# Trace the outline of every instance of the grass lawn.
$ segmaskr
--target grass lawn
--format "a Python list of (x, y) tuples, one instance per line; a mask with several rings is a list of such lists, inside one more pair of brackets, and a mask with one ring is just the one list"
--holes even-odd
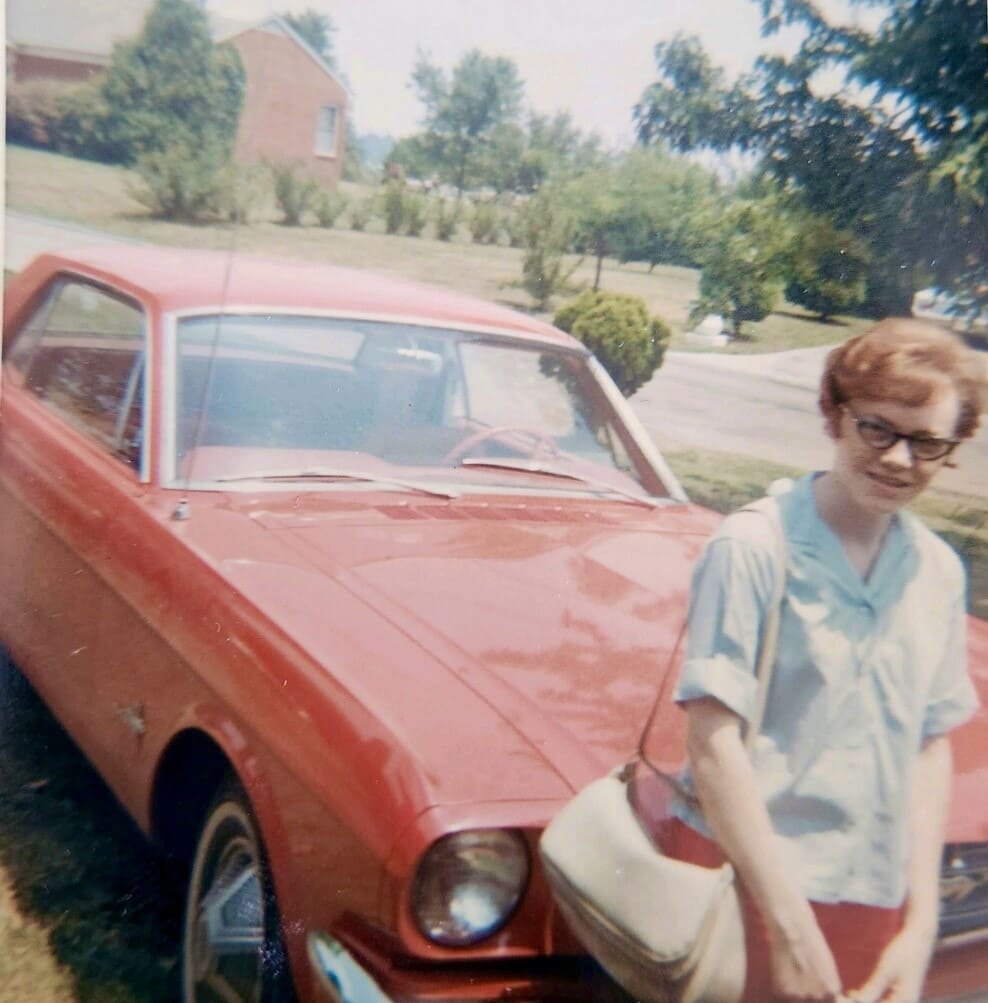
[[(269, 208), (248, 225), (185, 225), (152, 219), (131, 193), (137, 177), (127, 170), (15, 146), (6, 147), (7, 205), (12, 208), (84, 224), (101, 230), (152, 242), (181, 246), (214, 248), (323, 261), (369, 269), (445, 286), (529, 312), (531, 301), (520, 285), (522, 252), (515, 248), (472, 244), (463, 226), (453, 242), (441, 242), (427, 235), (420, 238), (386, 235), (378, 218), (363, 232), (346, 228), (347, 212), (336, 229), (280, 226), (276, 209)], [(602, 288), (643, 297), (651, 312), (665, 319), (674, 330), (673, 348), (690, 348), (682, 337), (690, 307), (698, 292), (698, 271), (674, 266), (657, 266), (652, 272), (642, 263), (621, 264), (608, 258), (603, 265)], [(732, 352), (772, 351), (833, 343), (865, 327), (869, 321), (858, 318), (841, 318), (824, 325), (797, 307), (783, 304), (779, 311), (759, 323), (747, 325), (746, 337), (726, 349)], [(592, 285), (595, 262), (588, 258), (579, 263), (573, 276), (574, 288)], [(343, 184), (342, 191), (352, 198), (366, 198), (373, 188)]]

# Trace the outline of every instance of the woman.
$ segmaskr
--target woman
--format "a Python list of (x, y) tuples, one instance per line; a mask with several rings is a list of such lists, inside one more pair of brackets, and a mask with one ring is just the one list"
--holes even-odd
[(918, 321), (890, 319), (830, 352), (818, 401), (835, 451), (831, 469), (805, 478), (777, 497), (787, 548), (787, 575), (773, 678), (763, 725), (752, 760), (742, 748), (744, 722), (753, 709), (759, 628), (772, 594), (777, 537), (767, 519), (730, 518), (704, 552), (694, 575), (687, 652), (676, 696), (688, 711), (688, 782), (694, 787), (703, 812), (679, 805), (671, 851), (699, 863), (718, 863), (722, 852), (734, 865), (743, 886), (749, 961), (745, 1003), (780, 1000), (918, 1001), (937, 931), (939, 870), (952, 767), (947, 733), (972, 715), (976, 701), (965, 663), (965, 585), (963, 568), (954, 552), (902, 508), (918, 496), (979, 424), (985, 389), (985, 363), (950, 332)]

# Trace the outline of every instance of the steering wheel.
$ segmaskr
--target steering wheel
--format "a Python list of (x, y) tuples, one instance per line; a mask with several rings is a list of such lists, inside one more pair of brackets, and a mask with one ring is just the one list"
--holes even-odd
[(514, 426), (497, 426), (481, 429), (455, 445), (440, 461), (445, 465), (456, 465), (480, 444), (490, 439), (502, 436), (520, 436), (525, 444), (518, 449), (521, 454), (525, 456), (525, 447), (530, 445), (526, 455), (532, 460), (544, 452), (551, 456), (558, 454), (558, 450), (552, 438), (542, 433), (526, 428)]

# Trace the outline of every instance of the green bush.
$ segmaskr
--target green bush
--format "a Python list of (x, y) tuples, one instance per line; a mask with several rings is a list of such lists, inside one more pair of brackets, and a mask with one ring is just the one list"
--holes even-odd
[(509, 209), (504, 215), (502, 219), (502, 226), (508, 240), (509, 246), (513, 248), (520, 248), (524, 245), (525, 230), (523, 217), (521, 212), (516, 209)]
[(341, 194), (320, 190), (313, 204), (313, 210), (319, 226), (325, 228), (332, 228), (336, 223), (348, 204), (346, 198)]
[(645, 384), (662, 364), (671, 333), (669, 328), (659, 317), (649, 317), (644, 300), (630, 295), (586, 290), (572, 302), (559, 309), (554, 316), (554, 324), (574, 336), (590, 349), (609, 373), (621, 392), (628, 397)]
[(560, 201), (547, 190), (543, 190), (526, 203), (521, 215), (522, 244), (525, 249), (522, 262), (522, 285), (532, 298), (537, 309), (547, 309), (553, 296), (565, 289), (576, 265), (566, 268), (565, 255), (571, 247), (574, 227), (572, 217), (565, 210)]
[(53, 147), (56, 151), (83, 158), (109, 163), (121, 163), (127, 158), (126, 153), (114, 139), (112, 114), (100, 87), (91, 83), (67, 91), (59, 102), (60, 115), (53, 138)]
[(383, 215), (386, 232), (391, 235), (398, 234), (401, 230), (405, 221), (406, 207), (406, 196), (404, 183), (398, 179), (393, 179), (384, 184), (383, 197)]
[(219, 179), (221, 188), (220, 207), (220, 214), (233, 223), (248, 223), (265, 206), (270, 196), (271, 178), (270, 173), (262, 164), (242, 165), (229, 160), (221, 170)]
[(192, 147), (176, 144), (165, 150), (146, 154), (138, 158), (135, 171), (139, 180), (129, 186), (131, 194), (156, 217), (180, 222), (200, 222), (223, 214), (229, 195), (228, 173), (230, 168), (218, 146)]
[(478, 201), (473, 201), (473, 208), (469, 223), (471, 235), (473, 242), (479, 244), (492, 244), (497, 241), (498, 231), (498, 216), (495, 208), (490, 202)]
[(450, 205), (441, 195), (437, 200), (434, 212), (434, 219), (437, 239), (441, 241), (450, 241), (455, 234), (460, 218), (460, 204), (458, 200)]
[(283, 216), (283, 225), (296, 226), (301, 224), (305, 215), (314, 205), (321, 189), (317, 181), (296, 164), (271, 164), (270, 168), (272, 174), (275, 200)]
[(410, 193), (405, 196), (405, 231), (409, 236), (420, 237), (426, 225), (428, 216), (427, 201), (425, 197), (418, 194)]
[(53, 149), (57, 139), (59, 123), (62, 115), (62, 106), (70, 90), (66, 85), (50, 81), (37, 80), (19, 83), (9, 82), (7, 88), (6, 121), (6, 138), (10, 142), (49, 149)]
[(216, 45), (212, 39), (208, 14), (199, 0), (155, 0), (148, 10), (140, 32), (134, 37), (114, 44), (109, 67), (100, 76), (99, 88), (108, 116), (104, 126), (124, 164), (135, 163), (141, 154), (160, 152), (175, 144), (192, 150), (199, 146), (216, 145), (227, 155), (233, 151), (245, 86), (244, 70), (238, 52), (229, 44)]
[(857, 307), (864, 301), (867, 291), (867, 277), (870, 261), (869, 249), (848, 231), (840, 231), (825, 217), (815, 216), (804, 220), (796, 236), (786, 270), (785, 296), (788, 301), (804, 307), (824, 320), (837, 313), (842, 313)]
[(371, 197), (355, 201), (350, 208), (350, 226), (353, 231), (363, 231), (374, 217), (375, 213), (374, 199)]

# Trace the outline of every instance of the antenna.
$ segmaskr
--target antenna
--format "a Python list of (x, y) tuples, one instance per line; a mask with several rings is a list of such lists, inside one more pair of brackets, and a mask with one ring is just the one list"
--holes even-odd
[[(233, 262), (238, 246), (240, 215), (238, 208), (239, 184), (239, 173), (234, 165), (232, 185), (232, 235), (222, 280), (219, 309), (209, 354), (206, 375), (199, 398), (196, 415), (195, 431), (190, 452), (192, 459), (182, 480), (182, 496), (172, 513), (172, 520), (183, 521), (190, 519), (188, 494), (193, 478), (193, 469), (204, 431), (206, 409), (211, 397), (216, 357), (227, 307)], [(178, 448), (178, 440), (176, 436), (176, 452)], [(182, 361), (179, 356), (179, 368)]]

